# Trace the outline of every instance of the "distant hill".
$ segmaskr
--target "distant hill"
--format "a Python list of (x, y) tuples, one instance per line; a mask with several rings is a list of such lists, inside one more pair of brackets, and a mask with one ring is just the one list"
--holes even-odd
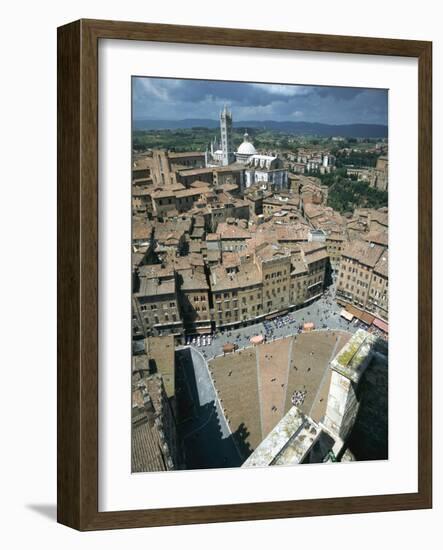
[[(279, 131), (301, 135), (310, 135), (324, 137), (339, 136), (344, 137), (367, 138), (388, 137), (388, 127), (384, 125), (366, 124), (331, 125), (327, 124), (307, 122), (285, 121), (275, 121), (271, 120), (261, 121), (246, 121), (234, 121), (234, 127), (239, 128), (258, 128)], [(219, 124), (218, 120), (205, 119), (161, 120), (140, 119), (134, 121), (134, 130), (141, 130), (170, 129), (172, 130), (181, 129), (188, 129), (196, 127), (213, 128), (218, 128)]]

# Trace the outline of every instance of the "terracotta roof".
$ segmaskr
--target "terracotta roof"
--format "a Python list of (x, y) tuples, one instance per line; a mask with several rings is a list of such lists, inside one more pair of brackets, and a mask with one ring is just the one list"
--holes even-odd
[(163, 296), (173, 294), (175, 294), (175, 280), (173, 279), (162, 281), (156, 279), (142, 278), (140, 284), (140, 290), (135, 294), (139, 297), (145, 296), (148, 297)]
[(171, 189), (161, 189), (163, 190), (153, 192), (151, 196), (155, 199), (164, 198), (174, 197), (176, 193), (176, 191)]
[(251, 263), (241, 265), (237, 273), (228, 274), (224, 266), (216, 266), (211, 269), (211, 274), (210, 278), (211, 282), (211, 289), (214, 291), (220, 291), (257, 285), (261, 283), (261, 275), (256, 265), (251, 262)]
[(374, 267), (385, 249), (379, 245), (373, 244), (358, 239), (353, 241), (352, 241), (347, 245), (342, 253), (342, 255), (358, 261), (361, 263), (370, 267)]
[(151, 190), (144, 187), (140, 187), (134, 186), (132, 190), (132, 194), (134, 197), (141, 196), (149, 196), (153, 193), (152, 192)]
[(193, 182), (190, 185), (191, 188), (209, 188), (209, 184), (206, 182), (197, 180)]
[(250, 239), (251, 235), (249, 231), (240, 227), (236, 224), (230, 224), (223, 222), (218, 224), (217, 228), (217, 232), (220, 236), (221, 239)]
[(224, 252), (223, 255), (223, 265), (225, 268), (229, 268), (236, 267), (240, 265), (240, 257), (238, 253), (232, 252)]
[(161, 443), (158, 431), (155, 426), (153, 426), (146, 420), (132, 427), (132, 438), (131, 436), (132, 447), (131, 460), (132, 472), (161, 471), (165, 471), (166, 467), (160, 450)]
[(180, 287), (182, 291), (191, 290), (208, 290), (209, 286), (207, 282), (206, 277), (204, 273), (192, 270), (189, 270), (180, 272), (181, 278), (181, 283)]
[(168, 157), (171, 159), (175, 159), (196, 157), (200, 157), (204, 158), (205, 157), (205, 153), (200, 151), (190, 151), (188, 152), (168, 152)]
[(371, 221), (376, 221), (382, 225), (388, 226), (388, 213), (383, 211), (377, 210), (373, 210), (375, 211), (371, 211), (370, 216)]
[(326, 247), (324, 243), (312, 242), (306, 243), (300, 243), (300, 247), (304, 253), (304, 260), (309, 264), (320, 260), (327, 259), (328, 255)]
[(179, 170), (179, 174), (182, 176), (188, 176), (204, 174), (213, 172), (213, 168), (195, 168), (191, 169)]
[(307, 240), (309, 232), (309, 228), (306, 226), (296, 226), (292, 224), (290, 225), (280, 225), (275, 227), (276, 236), (279, 241), (303, 241)]
[(166, 394), (169, 398), (175, 396), (175, 350), (174, 335), (163, 335), (165, 336), (146, 337), (145, 342), (146, 353), (150, 361), (154, 359), (157, 372), (161, 375)]
[(136, 158), (133, 163), (133, 171), (140, 170), (144, 170), (150, 168), (152, 165), (152, 158), (150, 157), (147, 157), (143, 158)]
[(197, 196), (201, 194), (202, 193), (202, 189), (198, 189), (190, 188), (191, 189), (186, 189), (175, 193), (175, 196), (179, 198), (190, 196)]
[(132, 240), (147, 240), (151, 237), (153, 228), (152, 224), (145, 222), (134, 222), (132, 229)]
[(378, 261), (374, 268), (374, 273), (376, 273), (384, 277), (388, 278), (389, 274), (388, 250), (385, 250)]
[(149, 279), (156, 278), (172, 278), (174, 275), (174, 271), (172, 267), (161, 264), (155, 264), (153, 265), (146, 265), (140, 266), (138, 271), (140, 277), (145, 277)]
[(388, 238), (388, 232), (386, 231), (372, 231), (367, 233), (367, 234), (363, 236), (364, 240), (387, 247), (389, 239)]

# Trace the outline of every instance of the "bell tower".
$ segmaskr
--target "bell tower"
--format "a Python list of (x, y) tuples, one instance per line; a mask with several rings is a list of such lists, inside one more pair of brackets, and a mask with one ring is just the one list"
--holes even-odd
[(220, 114), (220, 126), (221, 138), (222, 160), (222, 165), (226, 166), (233, 161), (232, 142), (232, 113), (228, 109), (226, 104), (223, 110)]

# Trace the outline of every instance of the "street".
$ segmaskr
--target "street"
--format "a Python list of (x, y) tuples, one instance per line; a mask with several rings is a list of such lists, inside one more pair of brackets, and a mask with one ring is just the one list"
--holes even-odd
[(359, 327), (353, 322), (349, 322), (340, 316), (341, 307), (334, 301), (334, 287), (332, 284), (320, 299), (303, 308), (269, 321), (264, 321), (245, 327), (220, 332), (213, 335), (211, 344), (197, 348), (196, 344), (192, 345), (208, 360), (223, 353), (223, 345), (229, 342), (237, 345), (239, 350), (251, 345), (250, 338), (256, 335), (264, 335), (268, 341), (297, 334), (300, 324), (307, 322), (313, 322), (316, 330), (338, 329), (353, 332)]

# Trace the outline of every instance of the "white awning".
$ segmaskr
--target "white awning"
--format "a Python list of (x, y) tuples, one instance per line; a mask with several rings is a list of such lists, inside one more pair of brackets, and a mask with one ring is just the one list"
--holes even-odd
[(344, 318), (349, 321), (352, 321), (354, 317), (354, 315), (353, 315), (344, 309), (342, 309), (340, 313), (340, 315)]

